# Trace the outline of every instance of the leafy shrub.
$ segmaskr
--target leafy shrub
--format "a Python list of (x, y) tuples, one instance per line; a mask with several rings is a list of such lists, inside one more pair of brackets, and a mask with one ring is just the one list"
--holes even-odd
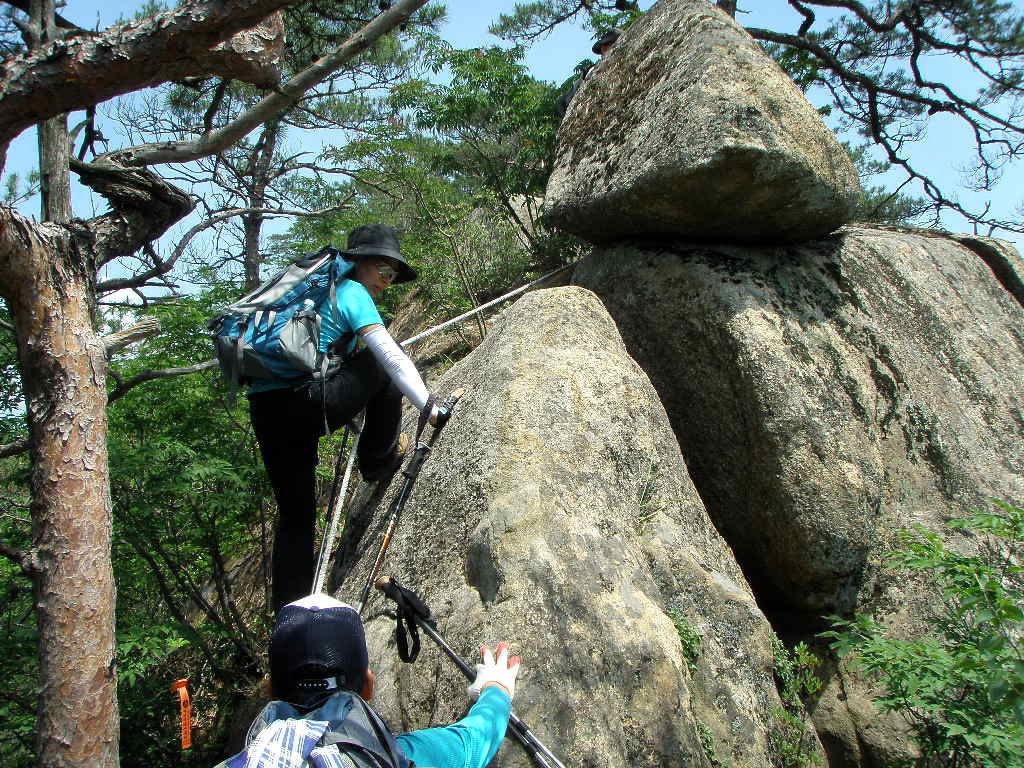
[(680, 640), (684, 657), (691, 673), (697, 672), (696, 660), (700, 653), (701, 639), (700, 635), (683, 614), (675, 609), (669, 609), (667, 614), (672, 620)]
[(819, 662), (806, 644), (800, 641), (791, 652), (778, 637), (773, 635), (774, 670), (777, 686), (784, 706), (771, 711), (776, 726), (769, 733), (769, 741), (782, 768), (800, 768), (821, 763), (821, 759), (805, 724), (804, 698), (817, 692), (821, 687), (821, 680), (813, 673)]
[(940, 536), (919, 526), (901, 533), (901, 547), (889, 557), (895, 567), (925, 572), (942, 593), (943, 601), (927, 620), (932, 632), (916, 639), (902, 640), (886, 636), (884, 628), (862, 614), (850, 620), (832, 616), (833, 630), (821, 634), (833, 639), (832, 648), (842, 657), (850, 656), (857, 667), (882, 684), (884, 693), (875, 700), (883, 710), (902, 714), (910, 724), (921, 750), (918, 766), (974, 766), (992, 768), (1024, 764), (1024, 657), (1020, 641), (1024, 622), (1024, 510), (995, 501), (1001, 512), (980, 513), (947, 522), (948, 527), (980, 535), (979, 554), (967, 555), (946, 546)]

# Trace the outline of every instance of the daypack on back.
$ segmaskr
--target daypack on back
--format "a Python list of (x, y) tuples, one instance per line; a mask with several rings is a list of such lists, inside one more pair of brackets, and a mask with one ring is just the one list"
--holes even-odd
[(214, 317), (207, 326), (213, 338), (220, 367), (234, 390), (242, 383), (254, 379), (274, 379), (295, 380), (321, 372), (326, 360), (319, 350), (321, 312), (327, 303), (330, 311), (336, 311), (335, 294), (337, 286), (353, 266), (331, 245), (318, 252), (301, 257)]
[(305, 768), (310, 765), (354, 768), (410, 768), (407, 758), (380, 716), (359, 697), (353, 693), (343, 692), (333, 695), (314, 710), (303, 716), (291, 705), (282, 701), (271, 702), (254, 721), (247, 736), (245, 749), (217, 766), (217, 768), (242, 768), (248, 764), (265, 768)]

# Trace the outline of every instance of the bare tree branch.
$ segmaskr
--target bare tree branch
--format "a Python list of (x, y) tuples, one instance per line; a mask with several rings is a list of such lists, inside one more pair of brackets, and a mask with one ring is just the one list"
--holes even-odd
[(216, 89), (212, 98), (209, 106), (204, 115), (203, 122), (203, 136), (209, 135), (213, 129), (213, 120), (222, 103), (227, 90), (229, 81), (225, 80), (221, 80)]
[[(188, 195), (145, 168), (127, 168), (119, 164), (108, 153), (87, 164), (71, 157), (68, 163), (83, 183), (109, 200), (114, 211), (84, 222), (77, 220), (70, 227), (81, 230), (80, 236), (89, 243), (98, 263), (104, 263), (119, 255), (130, 255), (146, 244), (161, 236), (169, 227), (189, 213), (195, 207), (195, 201)], [(149, 277), (164, 274), (167, 270), (156, 269)]]
[(21, 551), (0, 542), (0, 556), (2, 556), (16, 564), (20, 567), (24, 565), (25, 559), (25, 554)]
[[(54, 14), (56, 25), (59, 29), (63, 30), (66, 34), (70, 32), (85, 32), (81, 28), (64, 18), (58, 14)], [(5, 0), (3, 1), (29, 16), (31, 12), (31, 0)]]
[(148, 317), (128, 328), (105, 336), (102, 340), (105, 344), (108, 360), (117, 351), (129, 345), (160, 333), (161, 327), (159, 319), (155, 317)]
[(25, 437), (11, 443), (0, 446), (0, 458), (5, 458), (30, 451), (31, 443), (30, 438)]
[(113, 152), (123, 164), (130, 166), (187, 162), (218, 153), (235, 144), (255, 128), (298, 102), (307, 91), (322, 82), (350, 59), (368, 48), (378, 39), (409, 19), (416, 10), (426, 4), (427, 0), (401, 0), (352, 36), (333, 52), (321, 58), (280, 87), (278, 91), (268, 96), (227, 125), (196, 141), (188, 142), (148, 144)]
[[(819, 84), (830, 92), (834, 108), (845, 120), (845, 127), (857, 127), (882, 149), (889, 163), (902, 169), (908, 178), (920, 184), (936, 217), (943, 208), (954, 211), (974, 224), (1014, 232), (1024, 232), (1023, 222), (997, 219), (990, 215), (990, 204), (974, 211), (943, 191), (940, 185), (913, 160), (908, 146), (922, 135), (925, 116), (945, 112), (965, 123), (974, 137), (973, 185), (978, 189), (992, 189), (1007, 162), (1024, 156), (1024, 123), (1015, 104), (1003, 111), (996, 96), (1007, 94), (1019, 98), (1023, 92), (1011, 63), (1024, 56), (1024, 48), (1009, 34), (996, 51), (985, 41), (974, 40), (947, 17), (936, 21), (938, 11), (924, 11), (915, 4), (902, 4), (885, 19), (873, 18), (871, 10), (855, 0), (788, 0), (805, 17), (796, 36), (762, 28), (746, 28), (753, 38), (807, 54), (814, 65), (804, 65), (802, 87)], [(969, 99), (955, 83), (927, 77), (923, 66), (940, 53), (952, 54), (991, 81), (994, 96), (982, 94)], [(827, 37), (809, 34), (815, 18), (810, 6), (823, 6), (848, 10), (857, 18), (831, 29)], [(987, 73), (980, 56), (997, 59), (999, 74)], [(941, 39), (945, 23), (956, 37), (952, 40)]]
[(108, 404), (112, 403), (124, 395), (133, 388), (148, 381), (197, 373), (215, 368), (219, 364), (215, 359), (198, 364), (184, 367), (154, 370), (146, 370), (120, 384), (108, 394)]
[[(154, 380), (198, 373), (215, 368), (219, 363), (215, 360), (210, 360), (196, 365), (174, 368), (155, 370), (146, 370), (126, 381), (121, 380), (115, 373), (111, 371), (111, 377), (118, 381), (118, 386), (108, 394), (108, 405), (125, 395), (130, 390), (146, 382)], [(0, 445), (0, 459), (28, 452), (31, 447), (30, 438), (26, 437), (5, 445)]]

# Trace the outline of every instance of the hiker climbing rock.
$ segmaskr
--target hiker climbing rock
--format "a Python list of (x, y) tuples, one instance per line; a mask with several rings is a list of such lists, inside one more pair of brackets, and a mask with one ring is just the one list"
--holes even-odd
[[(262, 335), (279, 334), (278, 346), (313, 347), (308, 371), (285, 368), (247, 374), (251, 420), (279, 510), (272, 557), (272, 596), (275, 612), (287, 603), (309, 593), (314, 574), (315, 474), (319, 437), (349, 422), (363, 409), (366, 413), (358, 446), (359, 469), (365, 482), (387, 481), (400, 466), (406, 446), (399, 433), (402, 395), (435, 424), (440, 413), (416, 368), (387, 331), (373, 300), (390, 285), (414, 280), (417, 275), (401, 253), (395, 229), (381, 224), (368, 224), (351, 231), (345, 251), (335, 252), (323, 267), (311, 265), (310, 269), (325, 271), (319, 304), (299, 290), (316, 276), (309, 275), (278, 303), (303, 303), (290, 327), (274, 317), (285, 313), (289, 307), (263, 309), (253, 321), (243, 320), (234, 346), (222, 358), (242, 357), (251, 349), (260, 349)], [(357, 352), (357, 339), (364, 341), (365, 348)], [(292, 335), (301, 336), (303, 342), (292, 342)], [(259, 305), (254, 299), (243, 307)]]
[(288, 604), (279, 613), (271, 639), (269, 656), (272, 692), (276, 699), (266, 706), (249, 730), (246, 749), (216, 767), (301, 768), (307, 766), (353, 765), (380, 768), (406, 768), (412, 764), (440, 768), (483, 768), (493, 759), (506, 733), (519, 665), (518, 657), (509, 659), (506, 646), (499, 643), (496, 656), (489, 648), (483, 649), (483, 663), (478, 665), (476, 678), (466, 691), (475, 702), (465, 717), (452, 725), (393, 735), (381, 717), (369, 705), (374, 689), (374, 675), (370, 668), (363, 624), (354, 608), (320, 593)]
[[(568, 108), (569, 103), (581, 86), (583, 82), (593, 71), (595, 65), (590, 65), (582, 74), (575, 78), (571, 86), (557, 98), (555, 105), (555, 112), (559, 119), (563, 118)], [(592, 48), (593, 53), (603, 58), (610, 51), (623, 32), (617, 29), (609, 29), (595, 43)]]

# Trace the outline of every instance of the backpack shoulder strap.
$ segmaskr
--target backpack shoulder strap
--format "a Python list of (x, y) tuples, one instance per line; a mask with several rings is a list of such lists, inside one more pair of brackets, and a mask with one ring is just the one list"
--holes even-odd
[(328, 730), (321, 739), (321, 745), (335, 744), (340, 748), (354, 751), (370, 759), (371, 764), (379, 768), (409, 768), (410, 763), (385, 722), (362, 698), (353, 694), (351, 707), (345, 719), (338, 727)]

